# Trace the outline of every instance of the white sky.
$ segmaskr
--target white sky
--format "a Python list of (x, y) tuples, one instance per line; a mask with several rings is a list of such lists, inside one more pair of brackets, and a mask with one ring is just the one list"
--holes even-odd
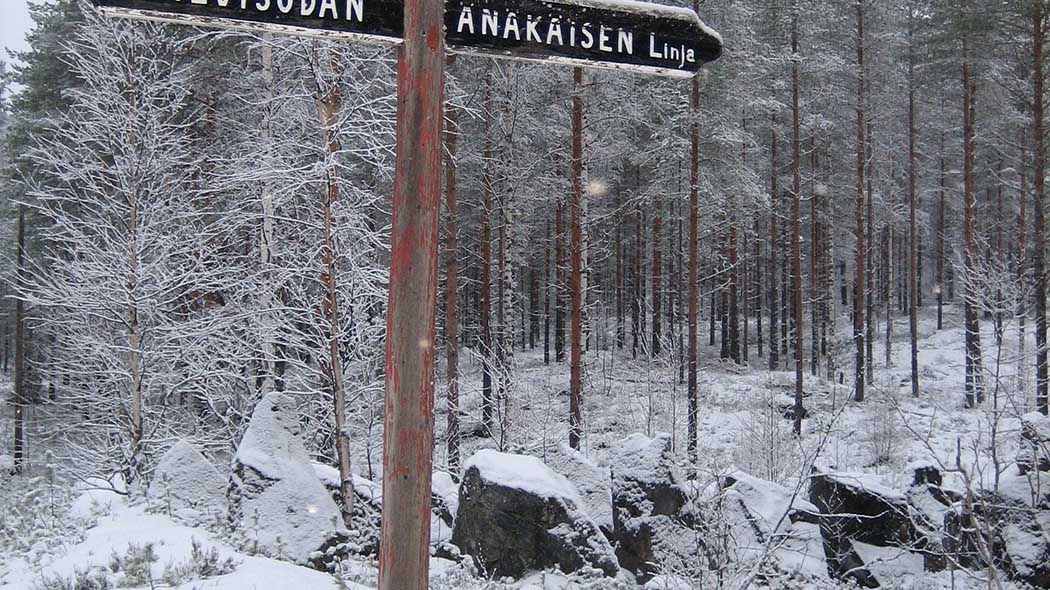
[[(28, 9), (28, 0), (0, 0), (0, 41), (0, 59), (9, 63), (14, 60), (8, 54), (8, 50), (22, 51), (29, 48), (24, 38), (31, 28), (32, 24)], [(16, 92), (21, 88), (14, 84), (10, 90)], [(33, 0), (38, 4), (40, 0)]]

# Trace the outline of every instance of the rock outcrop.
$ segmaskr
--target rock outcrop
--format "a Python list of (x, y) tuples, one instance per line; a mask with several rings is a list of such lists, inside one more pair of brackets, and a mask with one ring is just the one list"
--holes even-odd
[(194, 524), (219, 517), (226, 512), (226, 499), (224, 494), (226, 479), (210, 461), (194, 446), (186, 440), (179, 440), (163, 455), (152, 476), (147, 495), (153, 508), (164, 512), (177, 519)]
[(458, 500), (458, 507), (452, 541), (463, 554), (471, 556), (482, 575), (521, 577), (528, 572), (556, 568), (566, 573), (592, 568), (610, 576), (616, 576), (619, 569), (611, 546), (584, 510), (584, 502), (570, 482), (533, 457), (481, 450), (466, 462)]
[(299, 428), (294, 400), (287, 395), (274, 393), (266, 396), (257, 405), (233, 461), (228, 490), (230, 521), (251, 548), (271, 556), (320, 568), (331, 562), (335, 555), (344, 550), (349, 537), (339, 509), (315, 473), (299, 435)]
[(694, 520), (691, 514), (683, 512), (688, 502), (686, 490), (671, 453), (670, 434), (661, 434), (652, 439), (640, 434), (634, 434), (616, 443), (611, 453), (616, 459), (612, 467), (613, 539), (616, 545), (616, 554), (622, 567), (630, 571), (644, 584), (658, 571), (654, 564), (658, 561), (657, 550), (660, 536), (670, 539), (679, 538), (688, 533)]

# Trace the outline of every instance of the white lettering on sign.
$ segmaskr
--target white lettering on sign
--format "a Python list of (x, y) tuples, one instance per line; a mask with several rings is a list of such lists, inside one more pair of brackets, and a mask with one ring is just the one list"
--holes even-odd
[(297, 12), (299, 16), (335, 20), (342, 18), (348, 21), (364, 22), (364, 0), (345, 0), (344, 11), (340, 13), (339, 0), (173, 0), (179, 3), (187, 2), (193, 5), (208, 6), (212, 3), (219, 8), (229, 8), (232, 2), (235, 7), (239, 4), (240, 10), (254, 10), (258, 12), (269, 12), (275, 5), (279, 12), (286, 14)]
[(639, 55), (668, 62), (668, 67), (682, 68), (686, 64), (696, 64), (695, 49), (687, 49), (685, 45), (662, 42), (655, 33), (648, 34), (649, 51), (646, 55), (644, 48), (635, 49), (635, 31), (587, 22), (566, 21), (557, 16), (524, 14), (510, 10), (481, 9), (480, 16), (476, 18), (471, 6), (461, 6), (456, 24), (456, 32), (474, 34), (497, 39), (531, 42), (556, 47), (567, 46), (627, 56)]
[(457, 32), (462, 33), (465, 27), (469, 29), (470, 33), (474, 35), (474, 29), (471, 8), (465, 5), (461, 11), (457, 27)]
[[(542, 48), (521, 46), (527, 44), (546, 47), (552, 57), (581, 61), (617, 62), (627, 65), (643, 59), (642, 67), (696, 71), (702, 60), (703, 50), (683, 42), (690, 24), (662, 25), (661, 32), (638, 30), (648, 25), (648, 20), (633, 21), (619, 11), (606, 17), (601, 11), (582, 10), (578, 15), (570, 10), (572, 0), (554, 0), (555, 5), (564, 3), (570, 8), (558, 8), (539, 0), (505, 0), (485, 7), (468, 0), (445, 0), (448, 5), (448, 23), (455, 19), (455, 26), (449, 29), (449, 35), (459, 35), (461, 39), (450, 39), (451, 45), (474, 45), (501, 50), (510, 55), (521, 50), (530, 59), (529, 54), (544, 53)], [(280, 15), (291, 15), (295, 18), (365, 23), (365, 0), (153, 0), (159, 4), (167, 2), (183, 6), (189, 5), (265, 13), (280, 19)], [(389, 16), (391, 0), (369, 0), (378, 2), (377, 20)], [(111, 0), (93, 0), (104, 6)], [(294, 23), (296, 27), (311, 28), (305, 24)], [(392, 37), (388, 31), (383, 31), (383, 37)]]

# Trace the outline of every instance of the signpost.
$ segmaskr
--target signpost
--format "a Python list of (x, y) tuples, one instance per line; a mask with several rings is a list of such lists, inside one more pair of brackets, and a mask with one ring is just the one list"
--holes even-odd
[[(629, 0), (446, 0), (443, 11), (446, 45), (455, 52), (521, 60), (640, 71), (658, 75), (689, 77), (722, 54), (719, 35), (706, 27), (692, 10)], [(405, 3), (401, 0), (92, 0), (103, 12), (111, 15), (191, 25), (265, 31), (396, 45), (404, 42)]]
[[(433, 437), (435, 308), (437, 284), (438, 219), (441, 186), (444, 67), (446, 42), (450, 51), (529, 61), (628, 70), (687, 79), (722, 54), (721, 38), (701, 22), (695, 11), (627, 0), (91, 0), (103, 13), (114, 16), (184, 24), (354, 40), (399, 45), (396, 152), (392, 223), (392, 251), (387, 321), (382, 538), (379, 561), (379, 590), (425, 590), (428, 586), (430, 506)], [(578, 212), (582, 163), (580, 77), (578, 69), (575, 78), (573, 130), (574, 217)], [(578, 261), (578, 226), (574, 226), (574, 268)], [(574, 294), (574, 310), (577, 314), (579, 292)], [(578, 413), (574, 432), (579, 436)]]

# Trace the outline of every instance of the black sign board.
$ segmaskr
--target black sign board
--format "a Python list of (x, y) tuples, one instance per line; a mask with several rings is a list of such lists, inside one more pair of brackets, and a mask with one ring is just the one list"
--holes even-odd
[[(723, 50), (720, 37), (704, 25), (692, 10), (629, 0), (445, 0), (446, 45), (453, 51), (533, 61), (634, 70), (654, 74), (686, 77), (695, 74), (704, 63), (717, 59)], [(396, 44), (402, 42), (404, 0), (91, 0), (105, 12), (112, 15), (186, 24), (260, 30)]]

